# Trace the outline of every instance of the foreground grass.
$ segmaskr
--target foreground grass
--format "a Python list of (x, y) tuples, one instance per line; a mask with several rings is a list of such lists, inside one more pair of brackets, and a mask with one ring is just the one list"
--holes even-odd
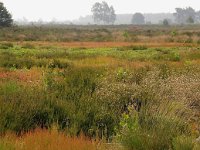
[(54, 131), (42, 130), (35, 130), (37, 131), (27, 133), (24, 135), (20, 137), (10, 134), (11, 135), (6, 135), (4, 138), (0, 138), (1, 139), (0, 144), (0, 149), (3, 150), (54, 150), (58, 149), (67, 150), (96, 150), (97, 148), (97, 143), (91, 141), (84, 137), (69, 137), (55, 130)]
[[(97, 145), (86, 139), (76, 138), (70, 138), (66, 136), (78, 137), (83, 134), (86, 137), (97, 141), (101, 139), (107, 142), (117, 141), (128, 149), (139, 149), (143, 150), (150, 149), (171, 149), (178, 150), (185, 143), (184, 147), (189, 147), (188, 149), (195, 149), (199, 145), (194, 142), (199, 135), (200, 93), (199, 89), (200, 85), (200, 52), (198, 47), (187, 47), (155, 48), (143, 46), (128, 46), (112, 48), (74, 48), (46, 47), (30, 45), (14, 45), (10, 43), (2, 46), (0, 50), (0, 135), (5, 135), (10, 131), (14, 132), (20, 139), (15, 136), (7, 140), (9, 147), (21, 145), (18, 143), (26, 143), (20, 148), (29, 149), (32, 142), (35, 146), (33, 147), (49, 145), (48, 149), (55, 148), (60, 149), (71, 148), (70, 146), (77, 145), (79, 149), (90, 148), (96, 148)], [(52, 128), (54, 124), (58, 124), (59, 133), (46, 130)], [(38, 128), (44, 129), (34, 132), (29, 132)], [(2, 147), (6, 146), (4, 141), (2, 145)], [(66, 146), (60, 148), (55, 146)], [(6, 141), (6, 136), (2, 139)]]

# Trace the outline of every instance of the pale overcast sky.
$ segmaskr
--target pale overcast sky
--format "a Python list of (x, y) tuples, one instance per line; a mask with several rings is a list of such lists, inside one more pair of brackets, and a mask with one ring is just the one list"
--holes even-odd
[[(54, 18), (58, 20), (70, 20), (77, 19), (81, 16), (83, 16), (91, 14), (91, 8), (94, 3), (99, 0), (0, 0), (4, 3), (7, 8), (12, 14), (14, 19), (19, 19), (24, 17), (28, 19), (30, 21), (34, 21), (40, 19), (42, 19), (48, 21), (52, 20)], [(174, 12), (174, 8), (179, 7), (185, 7), (190, 6), (197, 10), (200, 10), (200, 0), (104, 0), (110, 4), (108, 5), (113, 5), (116, 11), (116, 13), (131, 13), (140, 12), (147, 13), (168, 12)], [(102, 0), (100, 0), (101, 3)]]

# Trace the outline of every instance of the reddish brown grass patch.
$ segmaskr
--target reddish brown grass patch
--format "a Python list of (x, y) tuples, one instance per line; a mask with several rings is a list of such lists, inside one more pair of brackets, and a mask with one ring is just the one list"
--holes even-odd
[(92, 141), (89, 140), (83, 136), (77, 137), (71, 137), (64, 135), (66, 134), (61, 133), (56, 130), (51, 131), (38, 129), (33, 132), (30, 132), (26, 134), (21, 137), (17, 137), (12, 134), (10, 134), (4, 137), (4, 138), (1, 140), (6, 142), (5, 144), (14, 146), (16, 150), (95, 150), (96, 148), (96, 144)]
[(160, 42), (125, 42), (47, 42), (39, 41), (37, 42), (15, 42), (15, 44), (22, 45), (26, 44), (30, 44), (34, 46), (45, 46), (49, 47), (53, 46), (57, 47), (72, 48), (100, 48), (115, 47), (132, 46), (142, 46), (144, 45), (148, 47), (177, 47), (192, 46), (196, 46), (195, 44), (187, 43), (178, 43)]

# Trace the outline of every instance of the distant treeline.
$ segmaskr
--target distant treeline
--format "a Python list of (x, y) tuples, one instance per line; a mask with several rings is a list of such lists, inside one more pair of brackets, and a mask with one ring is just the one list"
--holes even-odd
[[(150, 24), (162, 24), (166, 26), (173, 24), (173, 25), (176, 24), (180, 25), (185, 24), (199, 24), (200, 22), (200, 10), (198, 11), (194, 10), (192, 7), (180, 8), (175, 8), (175, 13), (167, 13), (149, 14), (145, 14), (138, 12), (134, 14), (116, 14), (115, 11), (114, 7), (112, 5), (108, 5), (106, 1), (100, 2), (102, 3), (97, 2), (93, 5), (91, 9), (92, 15), (91, 15), (84, 17), (80, 17), (79, 20), (73, 21), (67, 21), (59, 22), (55, 20), (54, 20), (50, 22), (45, 22), (41, 19), (35, 22), (30, 22), (25, 18), (24, 18), (20, 21), (15, 21), (15, 24), (20, 25), (32, 25), (53, 24), (72, 24), (88, 25), (93, 24), (102, 25), (106, 25), (133, 24), (137, 25)], [(2, 2), (0, 2), (0, 27), (8, 27), (13, 25), (13, 20), (12, 16), (6, 8)]]
[[(167, 19), (169, 25), (170, 24), (196, 24), (200, 23), (200, 11), (197, 11), (192, 8), (193, 7), (188, 7), (186, 8), (177, 8), (175, 9), (175, 13), (148, 13), (144, 14), (142, 13), (128, 14), (116, 14), (116, 17), (115, 24), (163, 24)], [(78, 21), (75, 21), (75, 24), (93, 24), (97, 23), (93, 20), (95, 19), (94, 16), (90, 15), (84, 17), (80, 17)], [(135, 20), (134, 22), (134, 18), (138, 18)], [(136, 15), (138, 17), (133, 17)], [(145, 21), (142, 21), (143, 20)]]
[[(72, 21), (68, 21), (58, 22), (54, 20), (54, 21), (47, 22), (40, 20), (39, 20), (35, 22), (27, 22), (29, 21), (25, 18), (21, 20), (19, 20), (15, 23), (22, 25), (33, 24), (75, 24), (83, 25), (98, 24), (113, 24), (117, 25), (124, 24), (162, 24), (167, 20), (169, 25), (170, 24), (199, 24), (200, 22), (200, 11), (197, 11), (192, 8), (192, 7), (189, 7), (185, 8), (177, 8), (175, 9), (175, 13), (147, 13), (143, 14), (143, 13), (127, 14), (109, 14), (114, 16), (110, 22), (108, 20), (105, 22), (106, 23), (94, 21), (96, 20), (94, 19), (99, 20), (99, 18), (94, 18), (94, 16), (93, 15), (89, 15), (82, 17), (81, 17), (77, 20)], [(145, 22), (141, 23), (141, 21), (135, 23), (133, 20), (133, 16), (137, 14), (141, 14), (143, 15), (144, 19), (144, 21)], [(112, 11), (112, 13), (114, 9), (111, 5)], [(109, 17), (105, 18), (108, 19), (109, 19)]]

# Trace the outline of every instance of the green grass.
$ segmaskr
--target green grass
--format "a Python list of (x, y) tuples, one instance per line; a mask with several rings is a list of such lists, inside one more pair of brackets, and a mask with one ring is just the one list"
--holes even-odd
[[(193, 125), (198, 126), (199, 122), (199, 99), (200, 75), (199, 58), (200, 52), (198, 48), (185, 47), (163, 48), (136, 47), (96, 48), (67, 48), (44, 47), (28, 45), (21, 46), (17, 45), (13, 45), (8, 48), (0, 47), (0, 133), (3, 134), (9, 131), (13, 131), (19, 135), (37, 128), (49, 129), (56, 124), (60, 131), (72, 135), (79, 135), (82, 133), (88, 137), (95, 139), (104, 139), (108, 141), (116, 140), (118, 135), (121, 143), (128, 149), (181, 149), (182, 143), (185, 143), (184, 148), (192, 149), (195, 145), (188, 138), (194, 140), (199, 134), (198, 127), (194, 129)], [(141, 107), (140, 111), (136, 111), (139, 104), (135, 100), (141, 102)], [(0, 143), (0, 148), (5, 146)]]
[(53, 48), (55, 47), (48, 48), (38, 47), (38, 48), (19, 46), (14, 46), (9, 48), (9, 50), (0, 48), (0, 55), (3, 60), (3, 58), (7, 59), (9, 57), (23, 58), (24, 59), (28, 57), (29, 58), (36, 59), (37, 62), (39, 58), (40, 59), (59, 59), (63, 58), (70, 59), (70, 60), (94, 57), (99, 57), (101, 56), (118, 58), (128, 60), (151, 61), (155, 60), (156, 61), (180, 61), (182, 58), (183, 53), (185, 58), (186, 59), (190, 59), (194, 60), (199, 58), (199, 51), (197, 48), (193, 48), (192, 52), (190, 47), (168, 48), (148, 48), (146, 47), (141, 49), (141, 47), (132, 47), (110, 48), (92, 48), (88, 49), (84, 48), (73, 48), (69, 49), (61, 48)]

